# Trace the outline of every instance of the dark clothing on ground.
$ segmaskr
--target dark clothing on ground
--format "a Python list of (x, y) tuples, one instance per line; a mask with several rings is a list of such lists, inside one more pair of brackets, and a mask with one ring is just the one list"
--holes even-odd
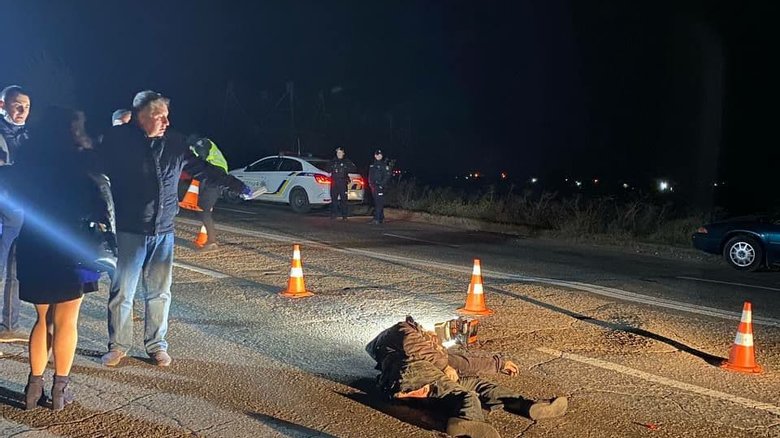
[[(418, 390), (429, 385), (430, 390), (426, 398), (442, 401), (438, 408), (450, 417), (457, 417), (467, 420), (484, 421), (482, 406), (489, 408), (502, 405), (506, 402), (523, 404), (524, 400), (520, 395), (513, 391), (479, 377), (484, 374), (498, 374), (504, 365), (504, 359), (497, 355), (486, 357), (450, 353), (440, 345), (435, 335), (425, 331), (409, 317), (407, 319), (382, 332), (367, 345), (366, 350), (377, 362), (377, 369), (381, 371), (378, 381), (379, 386), (388, 396), (393, 397)], [(458, 371), (460, 378), (458, 382), (451, 381), (444, 372), (447, 365)]]
[(382, 160), (376, 160), (369, 166), (369, 183), (374, 201), (374, 221), (381, 223), (384, 221), (384, 215), (385, 195), (384, 190), (390, 178), (390, 168), (386, 161)]
[(353, 173), (357, 171), (356, 167), (351, 160), (344, 158), (335, 158), (328, 164), (328, 169), (330, 173), (331, 179), (330, 196), (331, 194), (331, 218), (339, 214), (344, 218), (349, 217), (348, 206), (348, 185), (350, 181), (349, 173)]
[(81, 297), (83, 293), (96, 291), (100, 274), (87, 267), (97, 253), (95, 236), (89, 227), (90, 222), (110, 226), (112, 214), (109, 181), (103, 176), (96, 155), (91, 151), (76, 152), (75, 146), (46, 144), (35, 148), (36, 153), (25, 157), (25, 161), (14, 170), (14, 195), (24, 204), (27, 218), (18, 239), (17, 252), (21, 300), (37, 304), (51, 304), (67, 301)]
[(213, 218), (213, 209), (219, 197), (220, 192), (220, 188), (212, 185), (207, 182), (205, 184), (201, 183), (199, 190), (198, 199), (198, 207), (203, 210), (198, 214), (206, 229), (208, 238), (206, 244), (211, 243), (216, 243), (216, 239), (217, 233), (214, 219)]
[(191, 152), (183, 136), (175, 133), (170, 133), (161, 138), (151, 139), (134, 123), (112, 128), (105, 136), (102, 146), (107, 172), (111, 180), (112, 188), (116, 204), (117, 231), (145, 235), (157, 235), (173, 232), (174, 228), (173, 221), (179, 210), (177, 188), (181, 173), (185, 169), (196, 179), (207, 180), (214, 185), (228, 187), (232, 192), (241, 193), (246, 187), (241, 181), (198, 158)]

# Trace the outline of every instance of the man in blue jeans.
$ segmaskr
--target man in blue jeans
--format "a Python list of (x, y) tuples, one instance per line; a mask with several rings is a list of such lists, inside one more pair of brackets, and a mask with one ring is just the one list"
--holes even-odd
[(160, 366), (169, 366), (171, 362), (166, 339), (171, 293), (174, 241), (174, 219), (178, 211), (177, 185), (183, 168), (194, 177), (207, 179), (214, 184), (244, 195), (250, 194), (250, 189), (236, 178), (196, 157), (190, 150), (183, 136), (166, 132), (169, 125), (169, 99), (153, 91), (148, 90), (137, 93), (133, 101), (131, 122), (111, 129), (106, 135), (101, 148), (115, 201), (118, 252), (117, 269), (110, 288), (108, 308), (109, 351), (101, 358), (105, 366), (117, 366), (131, 349), (133, 338), (132, 306), (137, 284), (141, 281), (144, 292), (145, 312), (144, 343), (147, 354)]
[(26, 123), (30, 108), (30, 97), (20, 86), (10, 86), (0, 91), (0, 148), (0, 292), (2, 296), (0, 303), (0, 342), (9, 342), (28, 341), (30, 335), (18, 328), (20, 306), (19, 285), (16, 275), (15, 241), (22, 227), (24, 217), (22, 209), (10, 202), (8, 185), (4, 180), (4, 176), (16, 160), (20, 149), (28, 137)]

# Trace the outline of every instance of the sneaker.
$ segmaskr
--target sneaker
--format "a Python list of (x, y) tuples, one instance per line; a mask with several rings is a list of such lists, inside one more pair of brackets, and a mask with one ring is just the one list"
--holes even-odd
[(29, 333), (23, 332), (19, 330), (4, 329), (0, 331), (0, 343), (23, 342), (29, 342)]
[(369, 222), (369, 224), (376, 225), (381, 224), (381, 222), (376, 220), (373, 220)]
[(552, 400), (540, 401), (532, 404), (529, 410), (529, 419), (536, 420), (563, 416), (566, 412), (568, 407), (568, 401), (566, 397), (558, 397)]
[(164, 367), (170, 366), (172, 362), (172, 359), (168, 353), (164, 350), (160, 350), (150, 355), (153, 360), (155, 361), (157, 366)]
[(211, 243), (207, 243), (202, 246), (196, 247), (195, 250), (199, 252), (206, 252), (210, 251), (215, 250), (218, 248), (218, 244), (215, 242), (209, 242)]
[(104, 366), (111, 367), (117, 366), (126, 355), (126, 353), (122, 351), (116, 350), (112, 350), (102, 356), (101, 361)]

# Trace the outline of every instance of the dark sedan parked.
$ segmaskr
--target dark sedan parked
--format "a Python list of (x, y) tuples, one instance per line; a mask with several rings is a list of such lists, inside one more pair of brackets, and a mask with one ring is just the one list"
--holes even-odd
[(762, 268), (780, 264), (780, 217), (757, 217), (755, 218), (741, 218), (709, 224), (699, 228), (692, 236), (693, 246), (698, 249), (713, 254), (722, 254), (725, 260), (733, 267), (738, 270), (755, 271)]

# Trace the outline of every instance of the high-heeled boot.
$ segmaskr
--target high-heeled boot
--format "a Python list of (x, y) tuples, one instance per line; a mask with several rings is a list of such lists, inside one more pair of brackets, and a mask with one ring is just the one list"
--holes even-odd
[(44, 389), (44, 380), (42, 375), (38, 376), (33, 376), (31, 373), (28, 377), (28, 381), (25, 387), (25, 410), (32, 410), (39, 406), (39, 403), (46, 397), (43, 395)]
[(51, 392), (52, 404), (52, 410), (57, 411), (62, 410), (66, 405), (72, 403), (74, 400), (74, 396), (69, 387), (70, 380), (69, 376), (63, 376), (55, 375)]

